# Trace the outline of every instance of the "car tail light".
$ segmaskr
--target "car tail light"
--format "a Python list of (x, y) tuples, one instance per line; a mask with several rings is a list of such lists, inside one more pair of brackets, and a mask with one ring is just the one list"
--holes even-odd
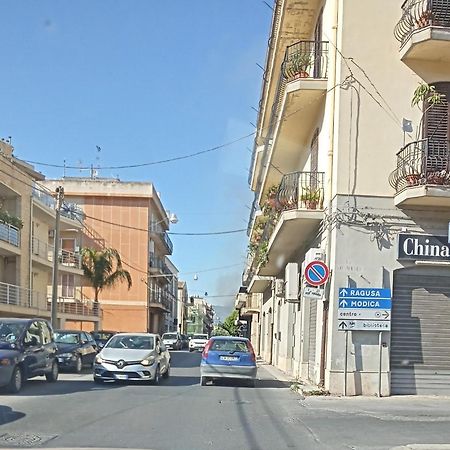
[(209, 340), (206, 344), (202, 353), (202, 357), (206, 359), (208, 357), (208, 353), (210, 348), (212, 345), (212, 340)]
[(247, 341), (247, 347), (249, 351), (251, 356), (251, 360), (254, 362), (256, 362), (256, 358), (254, 350), (252, 345), (250, 341)]

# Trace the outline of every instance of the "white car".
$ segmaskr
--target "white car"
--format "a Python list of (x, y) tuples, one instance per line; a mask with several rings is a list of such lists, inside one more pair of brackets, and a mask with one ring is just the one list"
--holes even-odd
[(203, 351), (203, 350), (209, 339), (207, 334), (193, 334), (193, 335), (189, 342), (189, 350), (190, 352), (195, 351)]
[(161, 376), (165, 378), (169, 377), (170, 369), (170, 355), (161, 340), (159, 335), (146, 333), (118, 333), (111, 338), (96, 357), (94, 364), (94, 382), (99, 383), (106, 381), (132, 380), (141, 381), (153, 381), (154, 384), (158, 384)]

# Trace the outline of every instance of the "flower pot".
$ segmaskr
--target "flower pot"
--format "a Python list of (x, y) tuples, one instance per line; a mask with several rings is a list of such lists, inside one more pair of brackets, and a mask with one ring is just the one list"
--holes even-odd
[(418, 174), (410, 174), (412, 175), (407, 175), (406, 178), (408, 186), (415, 186), (419, 184), (419, 178), (420, 178)]
[(305, 203), (307, 209), (317, 209), (318, 201), (316, 200), (306, 200)]

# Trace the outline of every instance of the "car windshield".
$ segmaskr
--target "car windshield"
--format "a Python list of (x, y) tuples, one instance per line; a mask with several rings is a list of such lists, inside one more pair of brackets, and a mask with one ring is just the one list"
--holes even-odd
[(208, 338), (209, 337), (205, 334), (194, 334), (192, 338), (192, 339), (207, 340)]
[(126, 349), (132, 349), (137, 350), (141, 349), (150, 350), (154, 348), (154, 338), (151, 336), (129, 335), (116, 335), (109, 341), (105, 348)]
[(56, 343), (65, 344), (78, 344), (80, 341), (80, 335), (77, 333), (73, 333), (55, 332), (54, 334)]
[(210, 350), (216, 351), (235, 352), (244, 352), (248, 353), (249, 351), (246, 341), (241, 340), (221, 339), (215, 339), (212, 344)]
[(175, 340), (177, 339), (177, 335), (173, 333), (167, 333), (162, 336), (162, 339), (175, 339)]
[(91, 332), (91, 334), (95, 340), (102, 340), (106, 341), (110, 339), (114, 334), (115, 333), (109, 332)]
[(25, 323), (12, 322), (4, 321), (0, 321), (0, 347), (2, 348), (9, 347), (17, 341), (24, 330), (26, 325)]

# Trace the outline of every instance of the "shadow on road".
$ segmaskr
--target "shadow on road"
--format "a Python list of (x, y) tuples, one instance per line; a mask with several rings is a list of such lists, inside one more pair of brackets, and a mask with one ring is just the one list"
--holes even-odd
[(201, 360), (201, 353), (196, 352), (180, 351), (173, 351), (169, 354), (171, 354), (171, 366), (178, 368), (184, 368), (199, 367)]
[(169, 379), (167, 380), (162, 381), (161, 384), (165, 386), (175, 386), (173, 387), (187, 386), (198, 385), (200, 381), (200, 380), (199, 376), (178, 376), (170, 375)]
[(12, 410), (12, 408), (2, 405), (0, 405), (0, 425), (3, 425), (20, 419), (24, 417), (25, 417), (26, 414), (24, 413)]
[[(266, 379), (261, 380), (256, 380), (254, 388), (258, 389), (269, 388), (289, 388), (290, 386), (289, 382), (284, 382), (276, 380)], [(211, 383), (215, 386), (224, 387), (250, 387), (249, 383), (245, 380), (233, 379), (216, 379)]]

